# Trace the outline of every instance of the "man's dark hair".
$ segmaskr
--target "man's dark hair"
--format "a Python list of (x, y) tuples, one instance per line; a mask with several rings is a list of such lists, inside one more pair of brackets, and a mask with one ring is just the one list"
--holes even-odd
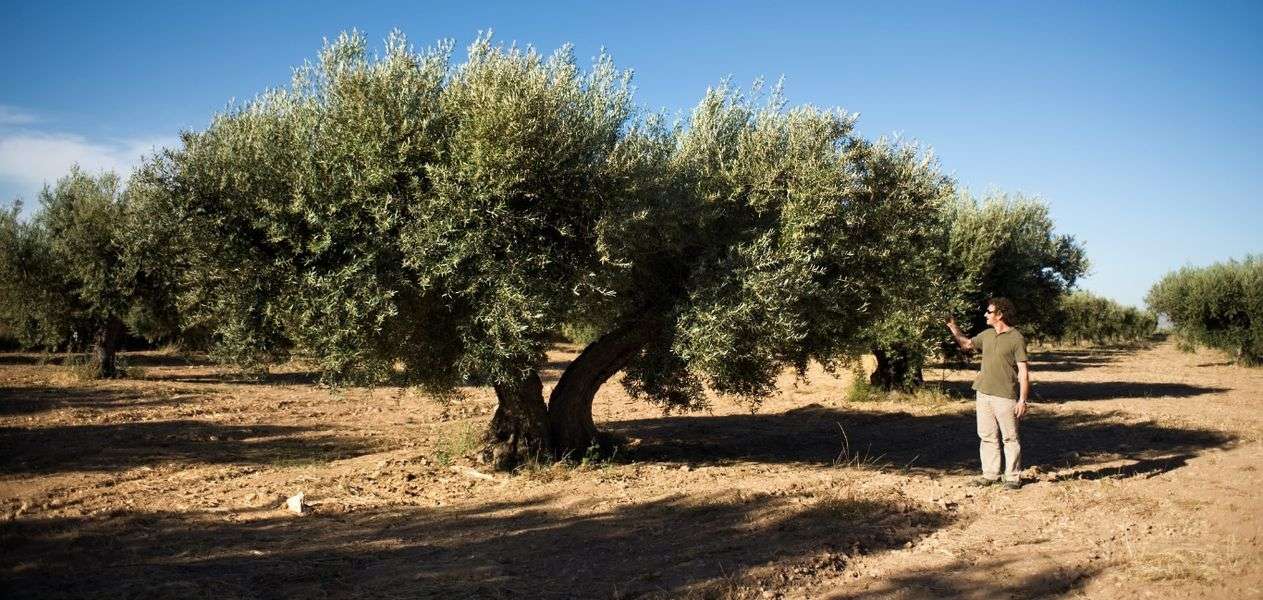
[(1005, 324), (1011, 326), (1017, 323), (1017, 312), (1013, 303), (1008, 299), (1004, 297), (995, 297), (988, 300), (988, 304), (994, 307), (1002, 316)]

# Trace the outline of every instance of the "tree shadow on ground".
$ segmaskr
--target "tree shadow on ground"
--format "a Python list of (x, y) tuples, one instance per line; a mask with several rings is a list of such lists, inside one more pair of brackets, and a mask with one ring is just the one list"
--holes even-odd
[(256, 464), (287, 465), (326, 462), (374, 452), (378, 450), (369, 440), (336, 435), (318, 428), (270, 425), (227, 425), (191, 420), (170, 420), (23, 428), (19, 427), (0, 427), (0, 474), (45, 474), (76, 471), (118, 471), (146, 465), (172, 462), (194, 464)]
[(1131, 354), (1152, 346), (1147, 343), (1140, 343), (1136, 344), (1109, 344), (1079, 347), (1053, 346), (1043, 346), (1033, 351), (1034, 354), (1053, 353), (1061, 353), (1068, 356), (1118, 355)]
[[(194, 354), (148, 351), (122, 352), (118, 355), (127, 366), (150, 367), (175, 367), (206, 366), (216, 364), (203, 354)], [(52, 365), (63, 366), (77, 360), (85, 360), (91, 357), (85, 353), (26, 353), (0, 353), (0, 365)]]
[(1084, 370), (1098, 367), (1116, 362), (1120, 357), (1116, 354), (1097, 354), (1093, 353), (1085, 354), (1074, 351), (1053, 351), (1049, 352), (1033, 353), (1029, 355), (1031, 370), (1039, 372), (1067, 372)]
[[(1031, 399), (1038, 403), (1061, 403), (1073, 401), (1092, 401), (1143, 398), (1187, 398), (1208, 394), (1214, 394), (1230, 391), (1230, 388), (1167, 382), (1089, 381), (1036, 381), (1031, 382)], [(975, 394), (970, 381), (931, 381), (926, 383), (951, 396), (972, 399)]]
[(204, 354), (194, 353), (146, 352), (129, 352), (121, 355), (126, 362), (128, 366), (149, 367), (179, 367), (212, 366), (217, 364)]
[[(975, 415), (970, 411), (921, 416), (900, 412), (844, 410), (812, 405), (774, 415), (689, 416), (623, 421), (604, 424), (614, 433), (634, 440), (624, 460), (717, 464), (739, 461), (828, 465), (844, 463), (909, 469), (937, 473), (969, 474), (978, 470), (978, 447)], [(1236, 438), (1220, 431), (1160, 425), (1117, 412), (1098, 413), (1078, 412), (1042, 413), (1037, 410), (1024, 419), (1021, 432), (1024, 464), (1046, 467), (1078, 467), (1120, 460), (1152, 460), (1176, 454), (1191, 455), (1206, 449), (1230, 446)], [(1155, 463), (1174, 469), (1183, 462)]]
[(946, 566), (936, 566), (932, 569), (914, 568), (898, 574), (887, 575), (872, 585), (860, 590), (846, 590), (836, 591), (824, 597), (833, 600), (860, 598), (1033, 598), (1058, 597), (1080, 590), (1096, 575), (1102, 571), (1103, 567), (1089, 566), (1072, 567), (1062, 566), (1048, 570), (1032, 572), (1027, 566), (1028, 560), (1012, 560), (990, 559), (978, 561), (957, 560)]
[(707, 497), (675, 495), (639, 503), (597, 502), (576, 510), (573, 503), (549, 497), (451, 508), (395, 507), (344, 511), (328, 507), (302, 518), (273, 511), (239, 512), (240, 521), (225, 519), (225, 514), (153, 512), (77, 518), (27, 518), (0, 524), (0, 541), (6, 549), (0, 564), (9, 580), (5, 597), (282, 598), (286, 597), (541, 598), (678, 597), (689, 590), (723, 585), (774, 560), (780, 583), (842, 571), (852, 556), (893, 550), (954, 522), (953, 514), (897, 496), (887, 498), (748, 496), (727, 492)]
[(106, 409), (155, 407), (174, 404), (190, 397), (192, 395), (148, 397), (138, 390), (124, 389), (64, 388), (50, 387), (14, 387), (0, 386), (0, 416), (12, 416), (38, 413), (61, 409)]
[(230, 370), (225, 370), (207, 373), (191, 374), (186, 373), (164, 374), (146, 374), (145, 380), (195, 384), (218, 384), (272, 386), (289, 386), (316, 385), (320, 383), (320, 373), (313, 371), (270, 372), (259, 374), (244, 373)]
[(30, 365), (61, 364), (62, 358), (60, 355), (48, 355), (36, 353), (0, 353), (0, 365), (8, 366), (21, 365)]

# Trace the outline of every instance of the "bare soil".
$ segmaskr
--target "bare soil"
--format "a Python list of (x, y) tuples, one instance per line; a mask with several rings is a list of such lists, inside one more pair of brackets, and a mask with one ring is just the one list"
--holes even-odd
[[(811, 371), (806, 382), (785, 374), (781, 393), (758, 409), (719, 397), (707, 413), (667, 416), (609, 383), (595, 400), (597, 424), (626, 441), (616, 457), (492, 474), (471, 459), (476, 438), (494, 407), (490, 390), (470, 388), (463, 399), (442, 403), (405, 388), (327, 390), (297, 364), (253, 382), (195, 357), (158, 353), (128, 354), (133, 380), (81, 381), (71, 368), (29, 353), (0, 356), (0, 597), (433, 598), (903, 598), (948, 597), (1263, 598), (1263, 560), (1260, 548), (1263, 369), (1240, 369), (1210, 351), (1188, 355), (1161, 344), (1137, 349), (1056, 349), (1033, 354), (1034, 408), (1021, 425), (1026, 484), (1020, 491), (970, 487), (978, 462), (972, 401), (964, 399), (973, 371), (945, 365), (926, 372), (934, 392), (877, 401), (848, 401), (851, 376)], [(551, 355), (550, 386), (577, 349), (561, 346)], [(286, 498), (304, 493), (304, 515), (286, 510)]]

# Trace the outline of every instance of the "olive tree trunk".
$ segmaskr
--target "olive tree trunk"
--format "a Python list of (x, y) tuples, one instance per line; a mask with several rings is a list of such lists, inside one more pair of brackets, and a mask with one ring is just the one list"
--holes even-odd
[(921, 356), (913, 350), (902, 344), (894, 344), (890, 348), (873, 350), (876, 361), (876, 369), (870, 377), (870, 384), (885, 390), (909, 390), (919, 386), (924, 383)]
[(507, 384), (498, 384), (494, 386), (498, 401), (498, 405), (484, 438), (483, 461), (500, 470), (507, 470), (527, 462), (549, 458), (552, 454), (549, 430), (548, 412), (542, 395), (542, 383), (537, 371), (530, 371), (519, 381)]
[(592, 415), (593, 400), (599, 388), (630, 361), (648, 340), (653, 328), (651, 324), (635, 319), (604, 335), (586, 347), (576, 359), (565, 369), (550, 396), (548, 416), (554, 450), (561, 456), (581, 454), (600, 439)]
[(1253, 353), (1247, 341), (1241, 347), (1236, 354), (1236, 363), (1242, 366), (1249, 367), (1257, 366), (1263, 363), (1263, 358)]
[(119, 319), (112, 317), (96, 332), (93, 340), (92, 363), (97, 378), (115, 378), (121, 375), (117, 365), (117, 354), (118, 348), (126, 328)]

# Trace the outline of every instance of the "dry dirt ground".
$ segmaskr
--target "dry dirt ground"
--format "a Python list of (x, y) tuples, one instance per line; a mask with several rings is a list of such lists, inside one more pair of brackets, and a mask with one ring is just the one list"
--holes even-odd
[[(33, 355), (0, 355), (0, 597), (431, 598), (902, 598), (947, 597), (1263, 598), (1263, 559), (1260, 548), (1263, 369), (1239, 369), (1210, 351), (1187, 355), (1161, 344), (1139, 349), (1064, 349), (1033, 354), (1035, 404), (1022, 429), (1027, 485), (1018, 491), (969, 487), (978, 459), (971, 402), (952, 395), (966, 391), (971, 371), (942, 368), (926, 372), (941, 393), (874, 401), (848, 401), (851, 377), (812, 372), (805, 383), (786, 374), (780, 394), (756, 411), (720, 397), (708, 413), (664, 416), (655, 407), (631, 400), (613, 381), (596, 398), (596, 420), (627, 443), (613, 459), (490, 475), (469, 458), (474, 438), (493, 408), (491, 394), (479, 388), (446, 405), (404, 388), (326, 390), (295, 365), (253, 383), (197, 358), (153, 352), (128, 355), (134, 380), (83, 382), (68, 368)], [(551, 355), (550, 384), (575, 351), (563, 346)], [(285, 499), (302, 491), (306, 506), (302, 516), (284, 509)]]

